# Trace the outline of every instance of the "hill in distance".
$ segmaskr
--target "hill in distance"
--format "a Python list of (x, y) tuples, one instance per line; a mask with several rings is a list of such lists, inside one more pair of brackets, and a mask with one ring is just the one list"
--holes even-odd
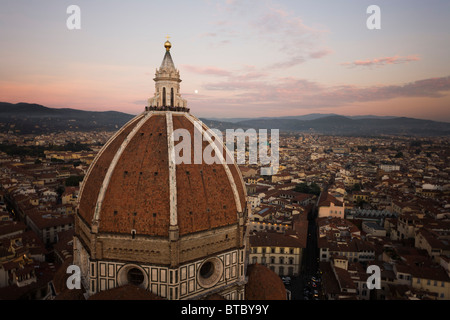
[(21, 103), (13, 104), (4, 102), (0, 102), (0, 132), (6, 132), (10, 131), (25, 134), (33, 133), (37, 134), (61, 131), (88, 131), (97, 130), (114, 131), (118, 129), (135, 116), (132, 115), (114, 111), (97, 112), (72, 109), (66, 108), (60, 109), (50, 108), (36, 104)]
[[(337, 114), (331, 113), (327, 114), (315, 113), (310, 114), (295, 116), (271, 117), (246, 118), (209, 118), (209, 120), (219, 121), (224, 122), (238, 123), (243, 121), (256, 120), (272, 120), (276, 119), (279, 120), (283, 119), (306, 120), (313, 120), (321, 118), (335, 116), (340, 116)], [(351, 119), (366, 119), (370, 118), (379, 119), (389, 119), (396, 118), (393, 116), (386, 116), (364, 115), (357, 116), (344, 116)]]
[[(323, 134), (372, 136), (381, 135), (441, 136), (450, 136), (450, 123), (402, 117), (356, 116), (351, 117), (332, 114), (319, 114), (315, 113), (301, 116), (248, 118), (210, 119), (200, 118), (208, 127), (221, 130), (230, 129), (278, 129), (282, 132), (303, 132)], [(49, 108), (38, 104), (21, 103), (13, 104), (5, 102), (0, 102), (0, 132), (12, 132), (24, 134), (34, 133), (38, 134), (61, 131), (93, 131), (97, 130), (116, 131), (127, 122), (132, 119), (135, 115), (113, 111), (100, 112), (79, 110), (66, 108), (62, 109)]]

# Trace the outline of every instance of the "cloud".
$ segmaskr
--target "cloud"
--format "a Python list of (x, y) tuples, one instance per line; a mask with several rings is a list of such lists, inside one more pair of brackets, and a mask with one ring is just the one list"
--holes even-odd
[(319, 59), (333, 52), (331, 49), (323, 47), (322, 43), (324, 35), (329, 31), (322, 29), (314, 28), (306, 25), (301, 18), (282, 8), (269, 7), (266, 13), (262, 15), (251, 24), (256, 31), (261, 39), (270, 43), (278, 47), (282, 60), (269, 66), (268, 68), (289, 68), (303, 63), (311, 59)]
[(450, 91), (450, 77), (442, 77), (438, 78), (432, 78), (420, 80), (400, 85), (371, 86), (367, 87), (361, 87), (353, 85), (347, 85), (330, 87), (317, 94), (311, 96), (311, 102), (316, 105), (341, 106), (357, 102), (362, 102), (383, 101), (398, 98), (440, 98), (445, 96), (446, 92)]
[(304, 63), (306, 60), (304, 57), (300, 56), (295, 56), (290, 58), (289, 58), (286, 60), (272, 64), (267, 67), (267, 69), (283, 69), (293, 67), (300, 64)]
[(326, 32), (323, 30), (312, 28), (304, 24), (302, 19), (281, 8), (268, 7), (266, 11), (253, 22), (252, 25), (261, 35), (273, 35), (277, 36), (284, 35), (279, 38), (279, 42), (284, 44), (284, 49), (291, 47), (291, 45), (297, 45), (294, 40), (301, 40), (302, 42), (308, 39), (312, 40), (312, 38)]
[(334, 52), (330, 49), (328, 48), (324, 48), (326, 49), (323, 49), (313, 52), (309, 54), (309, 57), (315, 59), (319, 59), (328, 55)]
[(367, 67), (374, 67), (372, 66), (379, 67), (394, 64), (402, 64), (420, 60), (419, 56), (417, 55), (412, 55), (403, 57), (396, 55), (397, 56), (387, 57), (376, 58), (369, 60), (358, 60), (351, 62), (347, 62), (340, 64), (342, 65), (350, 67), (356, 67), (360, 66)]
[(250, 81), (241, 80), (232, 78), (226, 81), (212, 83), (208, 83), (202, 86), (204, 89), (209, 90), (220, 91), (224, 91), (253, 90), (258, 92), (266, 88), (270, 89), (271, 87), (264, 82)]
[(245, 66), (239, 70), (230, 71), (223, 69), (209, 66), (205, 67), (190, 65), (182, 65), (182, 68), (186, 71), (197, 74), (202, 75), (209, 75), (228, 78), (227, 80), (221, 82), (205, 84), (204, 88), (211, 90), (234, 90), (252, 87), (255, 80), (259, 79), (263, 79), (268, 76), (268, 73), (259, 71), (253, 66)]
[(220, 68), (214, 67), (202, 67), (190, 65), (181, 65), (182, 69), (189, 72), (203, 75), (224, 76), (229, 76), (233, 74), (231, 72)]
[(311, 59), (319, 59), (324, 57), (334, 52), (330, 49), (322, 49), (320, 50), (309, 53), (305, 52), (305, 54), (298, 54), (286, 59), (286, 60), (272, 64), (267, 67), (267, 69), (281, 69), (293, 67), (300, 64), (304, 63)]
[(265, 77), (269, 75), (268, 74), (264, 72), (252, 71), (241, 74), (239, 74), (241, 72), (237, 72), (236, 76), (235, 74), (233, 78), (239, 81), (247, 81), (256, 79), (260, 79)]
[[(282, 106), (286, 108), (307, 107), (339, 107), (358, 102), (383, 101), (398, 98), (440, 98), (445, 96), (450, 89), (450, 76), (446, 77), (431, 78), (398, 85), (376, 85), (365, 87), (353, 85), (327, 86), (317, 82), (290, 77), (277, 79), (273, 81), (241, 81), (231, 77), (226, 81), (205, 84), (203, 88), (207, 90), (223, 91), (223, 95), (217, 103), (225, 103), (248, 105)], [(211, 100), (211, 104), (216, 103)]]
[(312, 59), (320, 59), (330, 54), (332, 50), (323, 45), (324, 35), (328, 34), (328, 30), (307, 25), (302, 18), (289, 9), (278, 2), (270, 0), (262, 1), (230, 1), (220, 2), (216, 6), (216, 10), (220, 13), (221, 25), (216, 24), (208, 33), (200, 35), (204, 37), (208, 37), (215, 47), (225, 43), (214, 43), (218, 41), (213, 35), (217, 35), (230, 42), (249, 43), (255, 42), (259, 46), (263, 46), (263, 50), (268, 49), (271, 54), (277, 54), (277, 59), (266, 66), (265, 70), (295, 67)]

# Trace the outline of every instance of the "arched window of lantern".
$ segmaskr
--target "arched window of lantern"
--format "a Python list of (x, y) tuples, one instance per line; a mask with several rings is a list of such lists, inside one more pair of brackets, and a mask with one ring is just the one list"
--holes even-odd
[(162, 106), (166, 106), (166, 89), (167, 88), (163, 87), (162, 100)]

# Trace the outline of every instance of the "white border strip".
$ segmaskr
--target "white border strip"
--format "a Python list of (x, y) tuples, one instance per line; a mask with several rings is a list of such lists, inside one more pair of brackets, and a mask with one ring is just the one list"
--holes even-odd
[(173, 120), (171, 112), (167, 112), (166, 115), (167, 131), (168, 153), (169, 177), (169, 188), (170, 196), (169, 194), (170, 204), (170, 226), (177, 226), (177, 189), (176, 178), (175, 155), (174, 145), (173, 128)]

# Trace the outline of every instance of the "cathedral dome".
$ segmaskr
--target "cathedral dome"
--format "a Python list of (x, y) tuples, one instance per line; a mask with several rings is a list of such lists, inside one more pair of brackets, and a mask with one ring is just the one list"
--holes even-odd
[[(239, 168), (234, 164), (208, 164), (204, 162), (195, 164), (193, 151), (190, 163), (173, 164), (169, 154), (173, 144), (170, 138), (176, 129), (186, 129), (192, 137), (191, 150), (195, 148), (194, 131), (199, 129), (194, 125), (201, 123), (198, 119), (186, 112), (156, 111), (146, 111), (130, 121), (119, 130), (100, 151), (90, 167), (80, 192), (78, 215), (88, 224), (94, 224), (99, 232), (143, 235), (161, 237), (168, 237), (170, 226), (178, 226), (180, 236), (238, 223), (238, 213), (245, 211), (245, 191)], [(203, 141), (203, 150), (208, 145), (208, 141)], [(203, 124), (203, 130), (208, 128)]]
[(198, 119), (189, 113), (186, 100), (181, 97), (179, 73), (166, 46), (163, 62), (155, 75), (155, 92), (142, 113), (133, 118), (114, 134), (98, 153), (90, 166), (81, 186), (75, 222), (74, 243), (74, 264), (80, 267), (81, 281), (89, 296), (121, 287), (114, 294), (137, 287), (149, 291), (162, 298), (170, 300), (200, 298), (217, 293), (228, 299), (244, 298), (244, 294), (247, 239), (246, 234), (247, 203), (245, 185), (233, 156), (224, 145), (222, 139)]

